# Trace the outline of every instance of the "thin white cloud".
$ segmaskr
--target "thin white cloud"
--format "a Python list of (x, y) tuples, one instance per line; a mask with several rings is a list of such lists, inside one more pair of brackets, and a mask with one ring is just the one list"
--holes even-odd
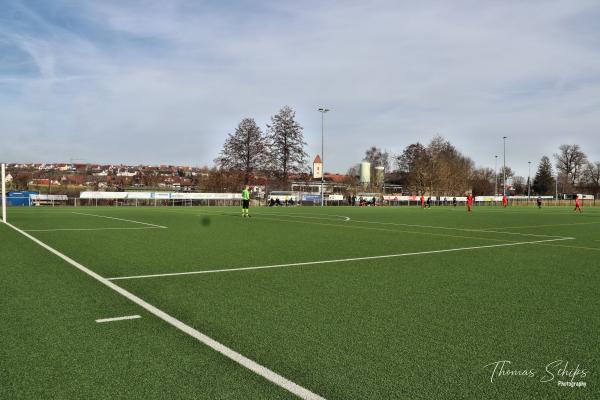
[(359, 161), (367, 147), (375, 145), (397, 152), (412, 141), (428, 141), (436, 132), (448, 138), (479, 164), (493, 166), (493, 155), (501, 151), (501, 136), (509, 135), (509, 160), (519, 173), (526, 174), (528, 160), (536, 161), (544, 154), (551, 155), (562, 142), (578, 142), (593, 159), (600, 159), (598, 103), (600, 96), (600, 28), (588, 22), (588, 14), (600, 15), (596, 2), (582, 1), (485, 2), (467, 1), (451, 2), (245, 2), (226, 6), (218, 2), (114, 2), (64, 3), (68, 16), (79, 24), (64, 23), (45, 16), (45, 10), (22, 7), (23, 23), (0, 28), (0, 35), (29, 54), (39, 71), (34, 75), (0, 74), (0, 86), (13, 94), (0, 97), (0, 128), (18, 139), (0, 150), (0, 158), (11, 161), (83, 158), (93, 161), (155, 162), (211, 164), (225, 138), (243, 117), (252, 116), (262, 125), (285, 103), (294, 107), (304, 128), (312, 155), (320, 149), (320, 120), (316, 108), (323, 103), (334, 110), (326, 116), (326, 169), (342, 171)]

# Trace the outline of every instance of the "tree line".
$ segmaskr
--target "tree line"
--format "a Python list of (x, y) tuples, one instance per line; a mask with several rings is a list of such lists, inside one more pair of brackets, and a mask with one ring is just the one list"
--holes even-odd
[(295, 112), (290, 106), (285, 106), (272, 116), (270, 124), (267, 124), (265, 133), (259, 126), (253, 118), (244, 118), (238, 125), (234, 132), (229, 134), (218, 157), (215, 159), (215, 163), (220, 172), (236, 175), (242, 179), (244, 184), (248, 184), (255, 173), (267, 174), (285, 186), (291, 175), (304, 174), (308, 173), (306, 146), (303, 135), (303, 127), (295, 120)]
[[(568, 193), (581, 192), (589, 194), (600, 195), (600, 161), (591, 162), (578, 144), (562, 144), (553, 156), (554, 164), (548, 156), (543, 156), (539, 162), (533, 179), (516, 175), (510, 166), (502, 166), (496, 170), (486, 167), (476, 167), (472, 159), (461, 153), (457, 148), (444, 138), (436, 136), (426, 146), (418, 142), (410, 144), (398, 155), (394, 157), (374, 146), (365, 152), (365, 159), (377, 165), (389, 167), (388, 160), (394, 159), (396, 169), (387, 175), (396, 183), (402, 185), (404, 191), (415, 194), (427, 192), (433, 195), (459, 195), (470, 192), (480, 195), (491, 195), (503, 192), (504, 179), (512, 183), (512, 192), (519, 195), (550, 195), (556, 193)], [(349, 175), (354, 174), (354, 169), (350, 168)]]
[[(510, 166), (501, 167), (496, 170), (486, 167), (477, 167), (472, 159), (461, 152), (449, 141), (440, 136), (436, 136), (427, 144), (417, 142), (407, 145), (400, 154), (394, 155), (376, 146), (369, 147), (365, 152), (363, 159), (371, 163), (371, 177), (375, 178), (374, 168), (381, 166), (386, 172), (386, 181), (400, 185), (405, 193), (428, 193), (434, 195), (461, 195), (470, 192), (480, 195), (491, 195), (503, 192), (504, 176), (511, 185), (514, 194), (527, 194), (529, 188), (533, 195), (553, 195), (557, 189), (559, 193), (585, 192), (596, 195), (600, 194), (600, 162), (590, 162), (578, 144), (562, 144), (553, 156), (554, 165), (549, 156), (543, 156), (539, 161), (536, 172), (531, 182), (527, 178), (516, 175)], [(237, 189), (241, 183), (247, 184), (256, 181), (257, 175), (270, 180), (270, 188), (288, 189), (291, 176), (299, 180), (309, 179), (310, 169), (308, 165), (302, 126), (296, 120), (295, 110), (285, 105), (274, 115), (263, 131), (253, 118), (244, 118), (227, 138), (204, 185), (214, 190)], [(352, 188), (360, 188), (358, 180), (360, 166), (355, 164), (347, 172), (345, 182)], [(381, 190), (382, 182), (374, 181), (368, 189)]]

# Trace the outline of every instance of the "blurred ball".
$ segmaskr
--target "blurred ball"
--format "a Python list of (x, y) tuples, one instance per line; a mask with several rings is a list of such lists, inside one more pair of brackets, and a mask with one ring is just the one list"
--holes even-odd
[(205, 216), (201, 218), (201, 224), (204, 226), (209, 226), (211, 223), (211, 219), (207, 216)]

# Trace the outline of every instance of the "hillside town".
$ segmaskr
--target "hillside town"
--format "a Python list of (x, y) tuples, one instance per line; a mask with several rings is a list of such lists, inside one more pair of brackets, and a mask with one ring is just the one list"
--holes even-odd
[[(7, 189), (15, 191), (31, 191), (47, 194), (63, 194), (74, 196), (83, 191), (136, 191), (147, 190), (181, 192), (238, 192), (240, 184), (236, 177), (215, 168), (174, 165), (137, 165), (115, 164), (73, 163), (59, 162), (57, 163), (10, 163), (6, 165), (7, 174), (6, 179)], [(287, 189), (278, 182), (269, 178), (268, 173), (258, 173), (253, 176), (252, 185), (257, 192), (263, 193), (267, 190)], [(324, 173), (326, 191), (339, 191), (345, 189), (348, 183), (347, 175)], [(313, 182), (310, 173), (294, 175), (291, 185), (309, 192), (312, 185), (318, 190), (320, 179)]]

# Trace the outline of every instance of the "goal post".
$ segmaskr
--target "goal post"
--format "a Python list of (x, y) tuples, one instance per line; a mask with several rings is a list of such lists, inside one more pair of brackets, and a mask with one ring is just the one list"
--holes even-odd
[(5, 170), (6, 168), (4, 163), (2, 163), (1, 168), (1, 175), (2, 197), (2, 222), (6, 223), (7, 219), (6, 218), (6, 187)]

